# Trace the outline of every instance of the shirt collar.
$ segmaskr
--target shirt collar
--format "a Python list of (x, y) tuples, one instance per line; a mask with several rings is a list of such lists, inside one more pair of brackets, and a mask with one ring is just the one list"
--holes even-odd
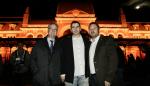
[(99, 40), (100, 36), (99, 34), (94, 40), (94, 41), (91, 39), (89, 40), (92, 42), (95, 42)]
[(47, 36), (47, 40), (49, 40), (50, 42), (50, 40), (54, 41), (56, 40), (48, 37)]

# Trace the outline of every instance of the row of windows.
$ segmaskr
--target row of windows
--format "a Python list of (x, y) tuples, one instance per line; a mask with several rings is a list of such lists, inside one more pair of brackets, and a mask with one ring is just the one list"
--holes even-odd
[[(123, 37), (120, 33), (117, 38), (123, 38)], [(115, 38), (115, 36), (111, 34), (108, 35), (111, 36), (113, 38)], [(101, 34), (101, 35), (105, 36), (102, 34)]]
[[(44, 35), (41, 34), (37, 35), (37, 38), (43, 38), (43, 36)], [(35, 37), (31, 34), (26, 37), (28, 38), (33, 38)], [(8, 36), (8, 38), (17, 38), (14, 36)], [(1, 36), (0, 38), (2, 38)]]
[[(110, 36), (113, 38), (121, 38), (119, 39), (124, 38), (126, 38), (122, 36), (124, 35), (120, 34), (116, 37), (112, 34), (107, 35)], [(27, 34), (27, 38), (34, 38), (34, 35), (33, 34), (29, 34), (28, 36)], [(44, 35), (40, 34), (39, 35), (38, 34), (36, 38), (44, 38)], [(134, 36), (131, 38), (143, 38), (140, 36)], [(15, 38), (15, 36), (8, 36), (8, 38)], [(150, 36), (144, 36), (146, 37), (142, 37), (145, 38), (150, 38)], [(106, 35), (100, 34), (104, 36)], [(2, 38), (1, 36), (0, 38)], [(64, 35), (65, 35), (65, 34), (64, 33)]]

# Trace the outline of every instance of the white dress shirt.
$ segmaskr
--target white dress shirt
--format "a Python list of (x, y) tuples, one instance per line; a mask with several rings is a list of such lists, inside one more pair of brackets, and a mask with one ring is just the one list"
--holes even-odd
[(55, 39), (54, 39), (47, 37), (47, 41), (50, 48), (51, 47), (51, 43), (50, 40), (54, 41), (53, 42), (53, 46), (55, 42)]
[(84, 46), (84, 43), (82, 37), (83, 36), (78, 37), (74, 37), (72, 36), (73, 47), (74, 59), (74, 65), (75, 69), (74, 76), (78, 76), (86, 74), (85, 73), (85, 53), (83, 52), (85, 52), (84, 48), (85, 50)]
[(89, 54), (89, 58), (90, 68), (90, 72), (91, 74), (95, 74), (95, 70), (94, 61), (94, 57), (97, 44), (100, 37), (101, 36), (97, 36), (93, 41), (91, 38), (91, 42), (92, 42), (90, 47)]

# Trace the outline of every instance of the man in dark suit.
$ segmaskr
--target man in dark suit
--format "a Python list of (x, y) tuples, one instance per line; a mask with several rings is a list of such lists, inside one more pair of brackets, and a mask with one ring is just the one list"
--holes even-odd
[(31, 67), (33, 74), (33, 85), (36, 86), (58, 86), (60, 82), (60, 49), (59, 44), (58, 40), (59, 41), (56, 36), (58, 28), (58, 25), (54, 23), (50, 23), (48, 26), (48, 35), (43, 39), (38, 41), (32, 51), (31, 56)]
[(71, 35), (68, 35), (63, 38), (62, 41), (61, 46), (62, 44), (62, 48), (61, 63), (61, 75), (62, 73), (61, 77), (62, 81), (66, 82), (65, 83), (65, 86), (89, 86), (88, 79), (87, 77), (89, 76), (89, 68), (88, 51), (90, 42), (88, 38), (89, 37), (84, 37), (87, 35), (83, 35), (80, 33), (81, 29), (80, 23), (77, 21), (73, 21), (71, 24), (71, 29), (70, 29), (72, 33)]
[(112, 38), (107, 36), (107, 37), (101, 35), (100, 37), (99, 32), (100, 28), (99, 25), (95, 22), (93, 22), (89, 24), (89, 33), (91, 36), (91, 44), (89, 52), (90, 71), (91, 75), (90, 76), (90, 85), (93, 86), (110, 86), (113, 78), (115, 74), (117, 66), (118, 60), (117, 61), (117, 56), (116, 47), (115, 49), (116, 44), (114, 42)]

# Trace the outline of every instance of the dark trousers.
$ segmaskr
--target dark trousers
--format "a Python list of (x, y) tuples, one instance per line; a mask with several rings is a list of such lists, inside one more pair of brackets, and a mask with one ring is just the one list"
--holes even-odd
[(103, 86), (99, 84), (97, 78), (96, 79), (96, 74), (91, 74), (89, 78), (89, 86)]
[(15, 86), (24, 86), (25, 84), (25, 74), (14, 73), (12, 79), (12, 85)]

